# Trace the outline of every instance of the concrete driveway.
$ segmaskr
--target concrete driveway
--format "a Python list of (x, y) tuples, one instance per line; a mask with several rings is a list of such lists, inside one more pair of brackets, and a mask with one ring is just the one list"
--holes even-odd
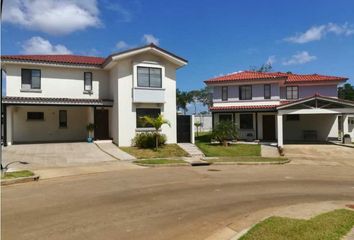
[(292, 160), (291, 164), (321, 165), (334, 166), (354, 166), (354, 148), (347, 147), (331, 144), (285, 144), (284, 147), (286, 157)]
[(78, 167), (83, 166), (87, 167), (100, 165), (114, 162), (124, 164), (115, 158), (110, 155), (100, 150), (96, 145), (83, 142), (77, 143), (56, 143), (34, 144), (13, 145), (3, 148), (3, 161), (6, 163), (14, 161), (24, 161), (30, 163), (26, 165), (16, 164), (10, 165), (14, 168), (34, 170), (53, 168)]

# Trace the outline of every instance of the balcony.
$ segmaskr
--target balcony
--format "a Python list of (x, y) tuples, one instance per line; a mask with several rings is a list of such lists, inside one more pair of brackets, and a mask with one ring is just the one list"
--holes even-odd
[(165, 89), (159, 88), (143, 88), (135, 87), (137, 88), (133, 88), (133, 103), (165, 103)]

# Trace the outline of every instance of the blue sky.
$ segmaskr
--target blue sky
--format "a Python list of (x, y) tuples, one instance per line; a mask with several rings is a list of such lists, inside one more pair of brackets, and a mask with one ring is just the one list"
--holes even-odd
[(2, 54), (14, 54), (47, 53), (51, 54), (64, 53), (105, 56), (118, 51), (152, 42), (189, 60), (189, 65), (179, 70), (177, 74), (178, 87), (184, 91), (203, 87), (203, 80), (223, 74), (247, 69), (251, 66), (258, 66), (266, 62), (272, 62), (274, 71), (290, 71), (298, 73), (318, 73), (350, 77), (350, 83), (354, 84), (354, 1), (349, 0), (277, 1), (262, 1), (258, 0), (236, 1), (197, 0), (189, 1), (137, 0), (124, 1), (94, 0), (64, 0), (60, 1), (50, 0), (5, 0), (2, 30)]

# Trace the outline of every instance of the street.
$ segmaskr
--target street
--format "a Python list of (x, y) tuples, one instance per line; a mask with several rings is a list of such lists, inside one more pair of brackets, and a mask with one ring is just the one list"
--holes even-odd
[(303, 203), (337, 200), (347, 200), (350, 204), (354, 199), (354, 168), (342, 166), (275, 165), (270, 166), (219, 166), (134, 169), (44, 180), (37, 182), (2, 187), (2, 240), (39, 239), (86, 239), (204, 239), (219, 229), (256, 211), (268, 208)]

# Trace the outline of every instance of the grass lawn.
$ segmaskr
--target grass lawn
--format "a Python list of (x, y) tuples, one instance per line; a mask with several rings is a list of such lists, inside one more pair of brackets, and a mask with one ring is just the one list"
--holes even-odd
[(196, 141), (196, 144), (205, 155), (205, 156), (209, 157), (220, 156), (260, 156), (261, 150), (261, 146), (257, 144), (236, 144), (225, 147), (221, 145), (215, 144), (211, 144), (208, 142), (204, 142)]
[(181, 160), (164, 159), (145, 159), (143, 160), (138, 160), (134, 161), (134, 163), (147, 164), (169, 164), (182, 163), (186, 163), (185, 161)]
[(268, 158), (257, 156), (241, 156), (237, 157), (220, 157), (217, 159), (208, 159), (207, 161), (211, 163), (216, 162), (281, 162), (287, 160), (286, 158)]
[(134, 156), (139, 159), (162, 158), (181, 157), (188, 156), (188, 154), (176, 144), (167, 144), (162, 147), (159, 147), (157, 151), (154, 149), (145, 149), (134, 147), (121, 147), (122, 150)]
[(354, 211), (344, 209), (340, 209), (319, 215), (309, 220), (302, 220), (280, 217), (270, 217), (256, 225), (245, 235), (239, 239), (243, 240), (280, 240), (284, 239), (289, 240), (340, 240), (343, 236), (347, 234), (354, 225)]
[(11, 179), (15, 178), (26, 177), (33, 176), (34, 174), (33, 172), (26, 170), (21, 170), (23, 171), (7, 172), (4, 177), (2, 177), (0, 178), (7, 179)]

